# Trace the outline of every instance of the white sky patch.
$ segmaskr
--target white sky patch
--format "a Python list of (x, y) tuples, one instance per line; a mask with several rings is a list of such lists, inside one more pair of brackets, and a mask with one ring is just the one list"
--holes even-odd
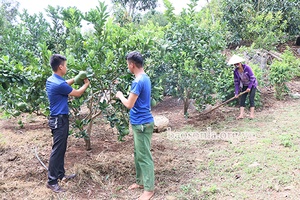
[[(44, 12), (46, 8), (50, 5), (54, 7), (58, 6), (66, 8), (66, 7), (73, 6), (71, 7), (75, 6), (76, 7), (83, 12), (87, 12), (88, 11), (92, 8), (94, 8), (99, 5), (98, 0), (85, 0), (87, 1), (81, 0), (50, 0), (52, 1), (46, 0), (42, 0), (38, 1), (34, 0), (17, 0), (20, 4), (20, 10), (26, 9), (31, 14), (42, 12)], [(107, 5), (110, 4), (110, 0), (107, 0), (105, 1)]]
[[(99, 4), (98, 0), (85, 0), (87, 1), (81, 0), (38, 0), (40, 1), (34, 0), (17, 0), (20, 4), (20, 12), (24, 9), (28, 10), (29, 14), (39, 13), (40, 12), (44, 12), (48, 5), (50, 5), (54, 7), (58, 6), (65, 7), (74, 6), (76, 7), (83, 12), (87, 12), (88, 11), (92, 8), (94, 8), (99, 5)], [(170, 0), (170, 1), (173, 5), (175, 9), (175, 13), (180, 13), (181, 9), (183, 8), (187, 8), (187, 4), (191, 2), (190, 1), (178, 0)], [(163, 2), (162, 0), (158, 0), (158, 5), (157, 10), (162, 11), (164, 11), (164, 7)], [(205, 0), (199, 0), (198, 2), (198, 6), (199, 10), (203, 5), (205, 5), (207, 1)], [(107, 7), (111, 8), (111, 0), (104, 0), (104, 2), (109, 6)]]
[[(42, 12), (47, 21), (51, 21), (46, 15), (45, 9), (50, 5), (54, 7), (60, 6), (65, 8), (70, 7), (75, 7), (77, 8), (84, 13), (87, 12), (93, 8), (97, 8), (95, 7), (100, 5), (98, 0), (38, 0), (40, 1), (34, 0), (17, 0), (20, 4), (19, 11), (23, 13), (23, 9), (26, 9), (30, 15), (37, 14), (40, 12)], [(173, 5), (175, 9), (175, 13), (178, 14), (182, 11), (183, 8), (188, 8), (187, 4), (191, 2), (188, 0), (187, 1), (181, 0), (170, 0), (170, 1)], [(158, 5), (156, 9), (157, 10), (161, 12), (165, 10), (163, 2), (163, 0), (158, 0)], [(108, 7), (108, 12), (110, 12), (112, 8), (112, 5), (111, 0), (102, 0), (99, 2), (105, 2)], [(199, 0), (198, 3), (197, 10), (199, 10), (208, 2), (205, 0)], [(84, 22), (82, 24), (82, 31), (86, 31), (93, 28), (91, 26)]]

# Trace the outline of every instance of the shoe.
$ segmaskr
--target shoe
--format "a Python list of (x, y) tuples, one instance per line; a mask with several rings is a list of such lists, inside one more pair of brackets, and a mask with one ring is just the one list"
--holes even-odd
[(57, 184), (51, 185), (47, 183), (47, 185), (46, 183), (47, 188), (51, 189), (52, 191), (58, 193), (63, 192), (67, 191), (66, 190), (62, 188)]
[(70, 180), (75, 178), (76, 176), (76, 174), (72, 174), (70, 175), (66, 175), (60, 180), (66, 182)]

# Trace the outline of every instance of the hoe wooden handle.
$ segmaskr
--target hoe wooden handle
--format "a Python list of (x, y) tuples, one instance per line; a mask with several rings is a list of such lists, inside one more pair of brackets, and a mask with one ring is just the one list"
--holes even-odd
[[(205, 114), (207, 114), (220, 107), (235, 99), (236, 99), (236, 97), (233, 97), (229, 99), (219, 105), (216, 106), (204, 113)], [(244, 94), (248, 92), (246, 91), (242, 92), (243, 93), (238, 94), (237, 98)]]

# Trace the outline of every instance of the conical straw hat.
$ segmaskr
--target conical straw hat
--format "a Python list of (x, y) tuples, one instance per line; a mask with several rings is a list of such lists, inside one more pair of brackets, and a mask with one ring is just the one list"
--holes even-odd
[(230, 59), (227, 64), (230, 65), (243, 62), (244, 61), (245, 61), (242, 57), (235, 55), (233, 55)]

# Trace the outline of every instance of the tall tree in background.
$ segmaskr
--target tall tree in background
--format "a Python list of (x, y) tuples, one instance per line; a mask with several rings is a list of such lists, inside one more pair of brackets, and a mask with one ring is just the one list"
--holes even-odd
[(11, 23), (15, 21), (16, 19), (17, 13), (18, 15), (19, 2), (18, 2), (14, 0), (0, 0), (0, 26), (1, 26), (3, 21), (9, 22)]
[(166, 26), (168, 24), (168, 20), (167, 19), (162, 12), (161, 12), (154, 10), (149, 10), (147, 13), (140, 17), (142, 18), (139, 20), (139, 24), (143, 24), (144, 25), (148, 23), (150, 21), (154, 23), (154, 24), (158, 24), (160, 26)]
[[(281, 29), (281, 24), (288, 23), (284, 28), (284, 33), (291, 37), (292, 37), (298, 34), (300, 30), (300, 15), (299, 11), (300, 7), (300, 0), (274, 0), (270, 1), (252, 0), (247, 0), (243, 2), (239, 0), (220, 0), (220, 6), (223, 13), (222, 20), (223, 22), (227, 23), (228, 30), (229, 32), (227, 41), (229, 45), (239, 45), (245, 43), (251, 44), (257, 37), (249, 30), (253, 30), (252, 25), (257, 26), (257, 19), (265, 16), (269, 13), (276, 15), (280, 12), (281, 18), (278, 24), (279, 29)], [(286, 37), (280, 38), (276, 35), (271, 37), (278, 37), (278, 42), (282, 42)], [(267, 30), (267, 32), (273, 31), (275, 34), (279, 31), (276, 28), (272, 30)], [(270, 26), (269, 22), (264, 21), (266, 24), (261, 27)], [(256, 32), (259, 34), (260, 29)], [(274, 20), (269, 20), (273, 23)]]
[[(12, 26), (10, 25), (16, 21), (16, 17), (18, 13), (19, 2), (12, 0), (0, 0), (0, 40), (1, 46), (3, 46), (3, 34), (4, 36), (6, 32), (7, 34), (7, 29)], [(3, 48), (1, 47), (0, 48), (0, 55)]]
[(52, 22), (52, 24), (50, 28), (50, 41), (47, 41), (48, 48), (53, 52), (58, 53), (65, 50), (66, 44), (66, 38), (68, 37), (67, 33), (66, 28), (64, 25), (64, 18), (63, 14), (64, 8), (59, 6), (55, 7), (48, 5), (47, 10), (46, 8), (47, 16), (51, 18)]
[(129, 21), (132, 21), (134, 18), (136, 14), (136, 11), (142, 11), (154, 9), (158, 6), (157, 5), (158, 0), (112, 0), (112, 2), (115, 6), (114, 11), (115, 14), (113, 15), (117, 16), (117, 21), (121, 21), (120, 22), (125, 19), (129, 19)]

